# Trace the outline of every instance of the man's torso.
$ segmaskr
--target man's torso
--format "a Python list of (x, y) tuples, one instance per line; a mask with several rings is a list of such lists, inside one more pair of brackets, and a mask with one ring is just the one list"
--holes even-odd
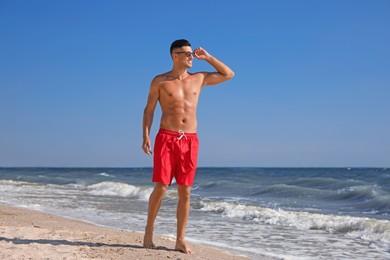
[(169, 76), (169, 73), (166, 73), (158, 76), (159, 92), (159, 101), (162, 111), (162, 116), (160, 124), (160, 128), (175, 131), (182, 130), (185, 132), (195, 133), (197, 128), (196, 111), (199, 97), (202, 87), (203, 75), (200, 73), (190, 74), (184, 79), (180, 80)]

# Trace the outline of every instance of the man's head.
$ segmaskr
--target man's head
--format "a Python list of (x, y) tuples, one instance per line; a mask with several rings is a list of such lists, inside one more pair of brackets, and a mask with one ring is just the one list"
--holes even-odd
[(177, 48), (182, 48), (183, 46), (187, 46), (191, 47), (191, 45), (189, 41), (184, 39), (180, 39), (178, 40), (174, 40), (176, 41), (172, 42), (170, 49), (170, 54), (172, 55), (173, 50)]
[(171, 44), (170, 51), (172, 59), (176, 67), (177, 66), (191, 68), (192, 66), (192, 61), (194, 57), (193, 54), (190, 42), (184, 39), (180, 39), (175, 41)]

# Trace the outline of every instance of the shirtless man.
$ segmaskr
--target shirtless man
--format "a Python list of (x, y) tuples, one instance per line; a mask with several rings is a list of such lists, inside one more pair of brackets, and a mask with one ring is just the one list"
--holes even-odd
[[(172, 43), (170, 51), (173, 62), (173, 70), (157, 76), (152, 80), (149, 94), (143, 117), (143, 141), (142, 148), (146, 154), (152, 155), (152, 146), (150, 138), (150, 132), (157, 103), (160, 103), (162, 114), (160, 125), (160, 130), (156, 137), (154, 152), (153, 180), (155, 187), (149, 199), (148, 215), (143, 244), (145, 248), (155, 248), (153, 237), (154, 224), (165, 193), (174, 176), (178, 187), (177, 225), (176, 250), (189, 254), (193, 253), (184, 240), (185, 231), (190, 209), (190, 193), (196, 170), (198, 147), (196, 110), (199, 96), (201, 91), (204, 86), (217, 84), (230, 79), (234, 76), (234, 72), (227, 66), (202, 48), (197, 48), (192, 52), (191, 44), (186, 40), (177, 40)], [(216, 69), (216, 72), (206, 72), (190, 73), (186, 70), (191, 68), (194, 57), (200, 60), (204, 60)]]

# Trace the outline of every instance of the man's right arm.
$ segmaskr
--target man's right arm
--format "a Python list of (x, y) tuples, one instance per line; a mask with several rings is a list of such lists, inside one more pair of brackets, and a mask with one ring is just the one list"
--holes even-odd
[(211, 55), (205, 50), (200, 47), (194, 50), (194, 56), (200, 60), (204, 60), (206, 61), (217, 70), (217, 72), (213, 72), (203, 73), (204, 75), (203, 86), (210, 85), (215, 85), (230, 79), (234, 77), (234, 73), (232, 69), (231, 69), (225, 64), (216, 58)]
[(150, 132), (153, 121), (154, 113), (159, 97), (158, 81), (156, 76), (156, 78), (154, 78), (151, 84), (147, 102), (146, 106), (144, 110), (143, 119), (143, 141), (142, 148), (146, 154), (150, 155), (152, 154), (151, 150), (152, 148), (150, 138)]

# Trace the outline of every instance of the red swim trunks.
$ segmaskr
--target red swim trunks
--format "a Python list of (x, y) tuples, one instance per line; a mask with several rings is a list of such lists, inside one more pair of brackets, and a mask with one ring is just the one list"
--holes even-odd
[(170, 185), (174, 176), (177, 184), (180, 185), (192, 186), (194, 179), (197, 165), (198, 149), (199, 141), (196, 133), (185, 133), (182, 131), (177, 132), (163, 129), (160, 129), (155, 139), (154, 154), (153, 182), (157, 182)]

